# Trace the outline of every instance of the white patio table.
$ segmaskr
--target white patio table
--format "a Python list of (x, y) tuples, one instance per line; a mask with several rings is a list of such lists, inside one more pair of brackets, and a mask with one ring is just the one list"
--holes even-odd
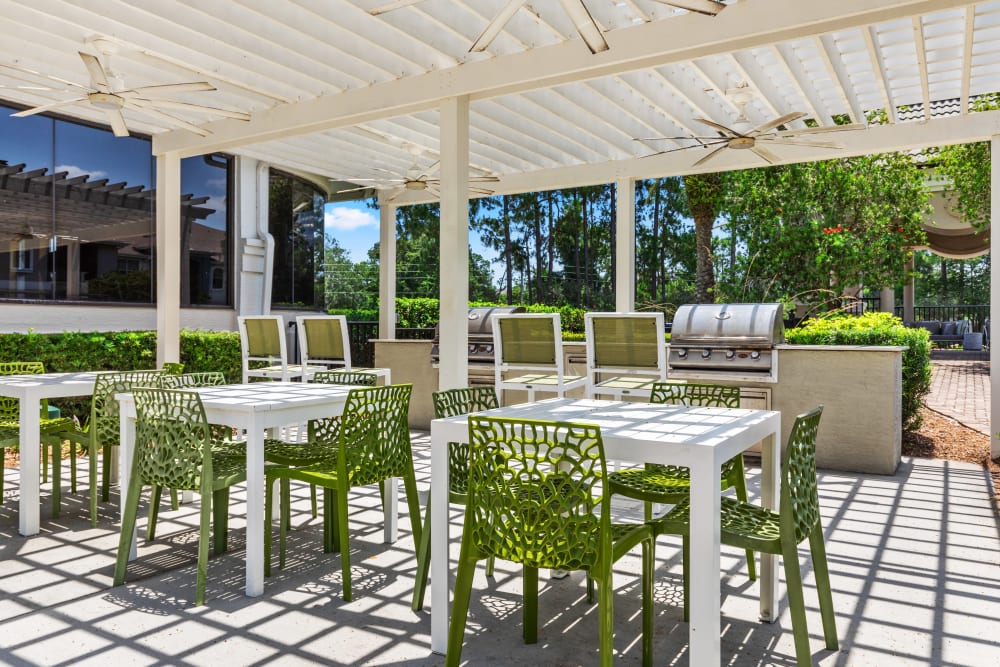
[[(245, 430), (247, 434), (246, 591), (247, 596), (260, 596), (263, 591), (264, 565), (264, 516), (265, 506), (264, 448), (265, 430), (285, 425), (303, 423), (311, 419), (335, 416), (342, 413), (351, 386), (289, 382), (255, 382), (257, 383), (190, 388), (200, 394), (208, 422)], [(135, 407), (132, 394), (118, 394), (121, 407), (121, 438), (122, 448), (120, 460), (121, 506), (123, 510), (128, 485), (135, 440)], [(397, 538), (397, 482), (393, 479), (385, 482), (385, 542), (394, 542)], [(136, 558), (136, 544), (134, 534), (130, 559)]]
[[(600, 425), (607, 459), (635, 462), (647, 462), (688, 466), (691, 471), (691, 525), (697, 528), (691, 532), (690, 589), (698, 592), (690, 598), (689, 644), (691, 665), (718, 665), (720, 661), (720, 469), (724, 462), (762, 440), (762, 500), (765, 507), (776, 508), (778, 503), (780, 413), (771, 411), (692, 407), (584, 399), (559, 398), (494, 409), (476, 414), (531, 419), (581, 422)], [(432, 503), (432, 536), (432, 651), (446, 653), (450, 602), (450, 580), (448, 503)], [(432, 488), (448, 489), (448, 442), (468, 442), (467, 416), (432, 420), (431, 425), (432, 461)], [(761, 554), (760, 591), (760, 620), (772, 622), (778, 617), (776, 557)]]
[(78, 372), (73, 373), (58, 373), (0, 376), (0, 395), (19, 399), (20, 423), (19, 442), (20, 458), (19, 477), (19, 534), (26, 536), (38, 534), (40, 526), (40, 425), (40, 402), (44, 399), (74, 396), (92, 395), (97, 372)]

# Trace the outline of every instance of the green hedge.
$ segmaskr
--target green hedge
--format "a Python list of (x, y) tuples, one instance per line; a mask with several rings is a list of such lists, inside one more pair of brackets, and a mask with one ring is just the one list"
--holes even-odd
[(800, 326), (786, 331), (787, 343), (809, 345), (888, 345), (909, 347), (903, 354), (902, 365), (902, 420), (905, 429), (916, 430), (921, 424), (919, 409), (930, 389), (931, 377), (929, 333), (925, 329), (905, 327), (900, 319), (888, 313), (868, 313), (861, 316), (842, 315), (810, 320)]
[[(151, 369), (156, 367), (156, 332), (144, 331), (140, 332), (67, 332), (55, 334), (42, 334), (31, 332), (27, 334), (0, 334), (0, 361), (41, 361), (49, 372), (60, 372)], [(228, 382), (239, 382), (242, 376), (239, 336), (236, 332), (185, 331), (180, 333), (180, 360), (186, 372), (222, 371)], [(83, 420), (89, 415), (89, 399), (68, 398), (49, 401), (62, 409), (65, 416), (74, 414)]]
[[(438, 298), (412, 298), (398, 297), (396, 301), (396, 312), (398, 316), (398, 326), (402, 328), (432, 328), (438, 325), (440, 306)], [(567, 306), (549, 306), (538, 304), (525, 305), (526, 312), (535, 313), (559, 313), (562, 327), (564, 333), (584, 333), (584, 309)], [(378, 310), (332, 309), (328, 313), (345, 315), (349, 321), (378, 321)], [(507, 305), (495, 302), (475, 301), (469, 303), (469, 307), (503, 307)]]

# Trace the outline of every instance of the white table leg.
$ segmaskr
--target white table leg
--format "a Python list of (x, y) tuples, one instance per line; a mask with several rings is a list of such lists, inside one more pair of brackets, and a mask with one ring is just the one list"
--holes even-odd
[(255, 413), (251, 418), (247, 431), (246, 456), (247, 467), (246, 498), (246, 595), (253, 597), (263, 594), (264, 564), (263, 556), (264, 546), (264, 511), (265, 489), (264, 466), (264, 428), (259, 422), (259, 418)]
[[(120, 424), (120, 445), (119, 468), (120, 490), (119, 498), (120, 504), (120, 521), (124, 519), (124, 510), (126, 505), (135, 446), (136, 434), (136, 418), (126, 415), (126, 410), (123, 406)], [(137, 558), (137, 539), (136, 530), (133, 529), (128, 559), (131, 562)]]
[(385, 499), (384, 508), (384, 543), (389, 544), (396, 542), (398, 538), (398, 498), (399, 478), (389, 478), (383, 482), (383, 494)]
[(719, 487), (720, 465), (714, 463), (712, 449), (707, 447), (703, 457), (691, 467), (690, 553), (689, 610), (690, 614), (689, 639), (691, 665), (720, 665), (720, 597), (721, 593), (720, 574), (720, 515), (721, 507)]
[(40, 427), (39, 423), (40, 403), (37, 398), (25, 398), (20, 400), (19, 431), (20, 466), (19, 499), (19, 531), (21, 535), (27, 536), (38, 534), (40, 527), (40, 476), (39, 472), (40, 460)]
[(448, 502), (449, 475), (448, 464), (448, 448), (439, 428), (432, 421), (431, 428), (432, 463), (431, 524), (431, 595), (432, 651), (444, 655), (447, 649), (448, 627), (450, 616), (450, 580)]
[[(777, 435), (773, 434), (763, 440), (761, 457), (762, 473), (761, 490), (762, 506), (776, 511), (779, 507), (780, 489), (780, 449)], [(777, 568), (778, 556), (761, 553), (760, 582), (760, 621), (775, 623), (779, 615), (778, 603), (779, 599)], [(777, 430), (780, 434), (780, 425)]]

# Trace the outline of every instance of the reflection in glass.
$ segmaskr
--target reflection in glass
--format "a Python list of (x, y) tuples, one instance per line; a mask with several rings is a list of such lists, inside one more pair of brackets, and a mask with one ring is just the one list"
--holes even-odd
[[(155, 303), (155, 164), (149, 140), (132, 137), (117, 138), (106, 129), (39, 116), (11, 118), (12, 109), (0, 106), (0, 268), (0, 298), (51, 300), (82, 300), (141, 303)], [(228, 194), (230, 190), (230, 159), (211, 155), (182, 161), (182, 228), (181, 305), (203, 304), (224, 305), (231, 304)]]
[(324, 248), (324, 194), (315, 186), (299, 178), (272, 169), (270, 177), (269, 230), (273, 237), (275, 246), (272, 288), (272, 306), (324, 309), (324, 281), (322, 269)]

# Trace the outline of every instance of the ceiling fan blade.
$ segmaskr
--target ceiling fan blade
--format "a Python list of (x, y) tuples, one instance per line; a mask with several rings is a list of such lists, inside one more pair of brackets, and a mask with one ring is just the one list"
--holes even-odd
[(394, 193), (387, 197), (385, 201), (390, 202), (394, 200), (398, 197), (404, 192), (406, 191), (406, 188), (398, 188)]
[(799, 119), (807, 115), (805, 112), (790, 112), (761, 125), (748, 132), (746, 136), (755, 136), (769, 131), (780, 126)]
[(398, 1), (369, 10), (369, 14), (373, 16), (378, 16), (378, 15), (416, 4), (424, 0), (396, 0)]
[(471, 192), (478, 193), (476, 194), (491, 195), (495, 192), (492, 190), (481, 188), (476, 188), (470, 187), (469, 190)]
[(11, 90), (31, 90), (38, 91), (61, 92), (71, 92), (73, 91), (59, 89), (43, 86), (19, 85), (6, 85), (0, 84), (0, 89)]
[(156, 107), (203, 113), (223, 116), (240, 120), (250, 121), (250, 114), (244, 112), (234, 111), (207, 106), (187, 103), (170, 100), (152, 100), (126, 95), (126, 99), (136, 103), (145, 104)]
[(707, 162), (723, 151), (727, 148), (728, 144), (727, 143), (720, 146), (709, 153), (695, 162), (692, 166), (699, 166)]
[(11, 114), (12, 117), (25, 117), (29, 116), (63, 106), (73, 104), (87, 100), (87, 97), (83, 97), (46, 104)]
[(105, 114), (113, 131), (115, 137), (125, 137), (129, 136), (129, 131), (127, 127), (122, 113), (120, 109), (106, 109)]
[(776, 136), (781, 136), (786, 137), (802, 135), (818, 134), (832, 132), (851, 131), (865, 129), (867, 126), (863, 124), (850, 124), (846, 125), (838, 125), (817, 127), (775, 132)]
[(360, 183), (365, 182), (385, 184), (386, 183), (405, 183), (407, 179), (395, 178), (397, 179), (374, 178), (352, 178), (354, 177), (342, 179), (347, 181)]
[(419, 180), (423, 179), (428, 176), (436, 170), (440, 165), (440, 160), (433, 163), (421, 172), (414, 180)]
[(526, 0), (509, 0), (494, 17), (469, 49), (470, 52), (483, 52), (499, 34), (517, 11), (525, 4)]
[(744, 136), (730, 128), (710, 120), (701, 118), (695, 118), (696, 121), (700, 122), (716, 129), (723, 133), (726, 136), (732, 138)]
[(340, 190), (334, 192), (331, 194), (340, 194), (349, 193), (374, 189), (377, 189), (373, 186), (362, 186), (355, 188)]
[(39, 72), (23, 67), (0, 64), (0, 68), (11, 70), (15, 72), (31, 74), (31, 75), (43, 78), (79, 89), (91, 91), (91, 86), (85, 86), (75, 82)]
[(101, 92), (109, 92), (111, 89), (103, 66), (97, 57), (84, 52), (78, 52), (90, 76), (91, 80)]
[(582, 0), (560, 0), (560, 1), (581, 37), (593, 54), (609, 50), (609, 46), (604, 37), (600, 27), (585, 5)]
[(780, 158), (762, 146), (755, 145), (749, 149), (770, 164), (775, 164), (779, 162)]
[(157, 110), (145, 104), (138, 103), (131, 100), (125, 100), (125, 107), (165, 122), (172, 125), (185, 129), (201, 136), (207, 136), (211, 133), (207, 130), (184, 120)]
[(843, 144), (834, 142), (816, 141), (806, 141), (798, 140), (794, 137), (783, 138), (777, 135), (764, 135), (756, 137), (756, 141), (765, 141), (771, 144), (787, 145), (822, 148), (839, 149), (844, 148)]
[(400, 175), (398, 173), (390, 170), (379, 167), (372, 167), (372, 170), (384, 173), (389, 174), (395, 177), (397, 177)]
[(655, 0), (655, 1), (674, 7), (701, 14), (712, 16), (716, 15), (726, 8), (726, 4), (712, 0)]
[(185, 83), (180, 83), (144, 86), (121, 91), (117, 94), (123, 95), (130, 94), (136, 94), (145, 97), (159, 97), (165, 95), (172, 95), (180, 93), (193, 92), (210, 92), (218, 90), (215, 86), (207, 82), (189, 82)]
[(500, 178), (496, 176), (471, 176), (468, 178), (468, 182), (473, 183), (492, 183), (499, 182)]

